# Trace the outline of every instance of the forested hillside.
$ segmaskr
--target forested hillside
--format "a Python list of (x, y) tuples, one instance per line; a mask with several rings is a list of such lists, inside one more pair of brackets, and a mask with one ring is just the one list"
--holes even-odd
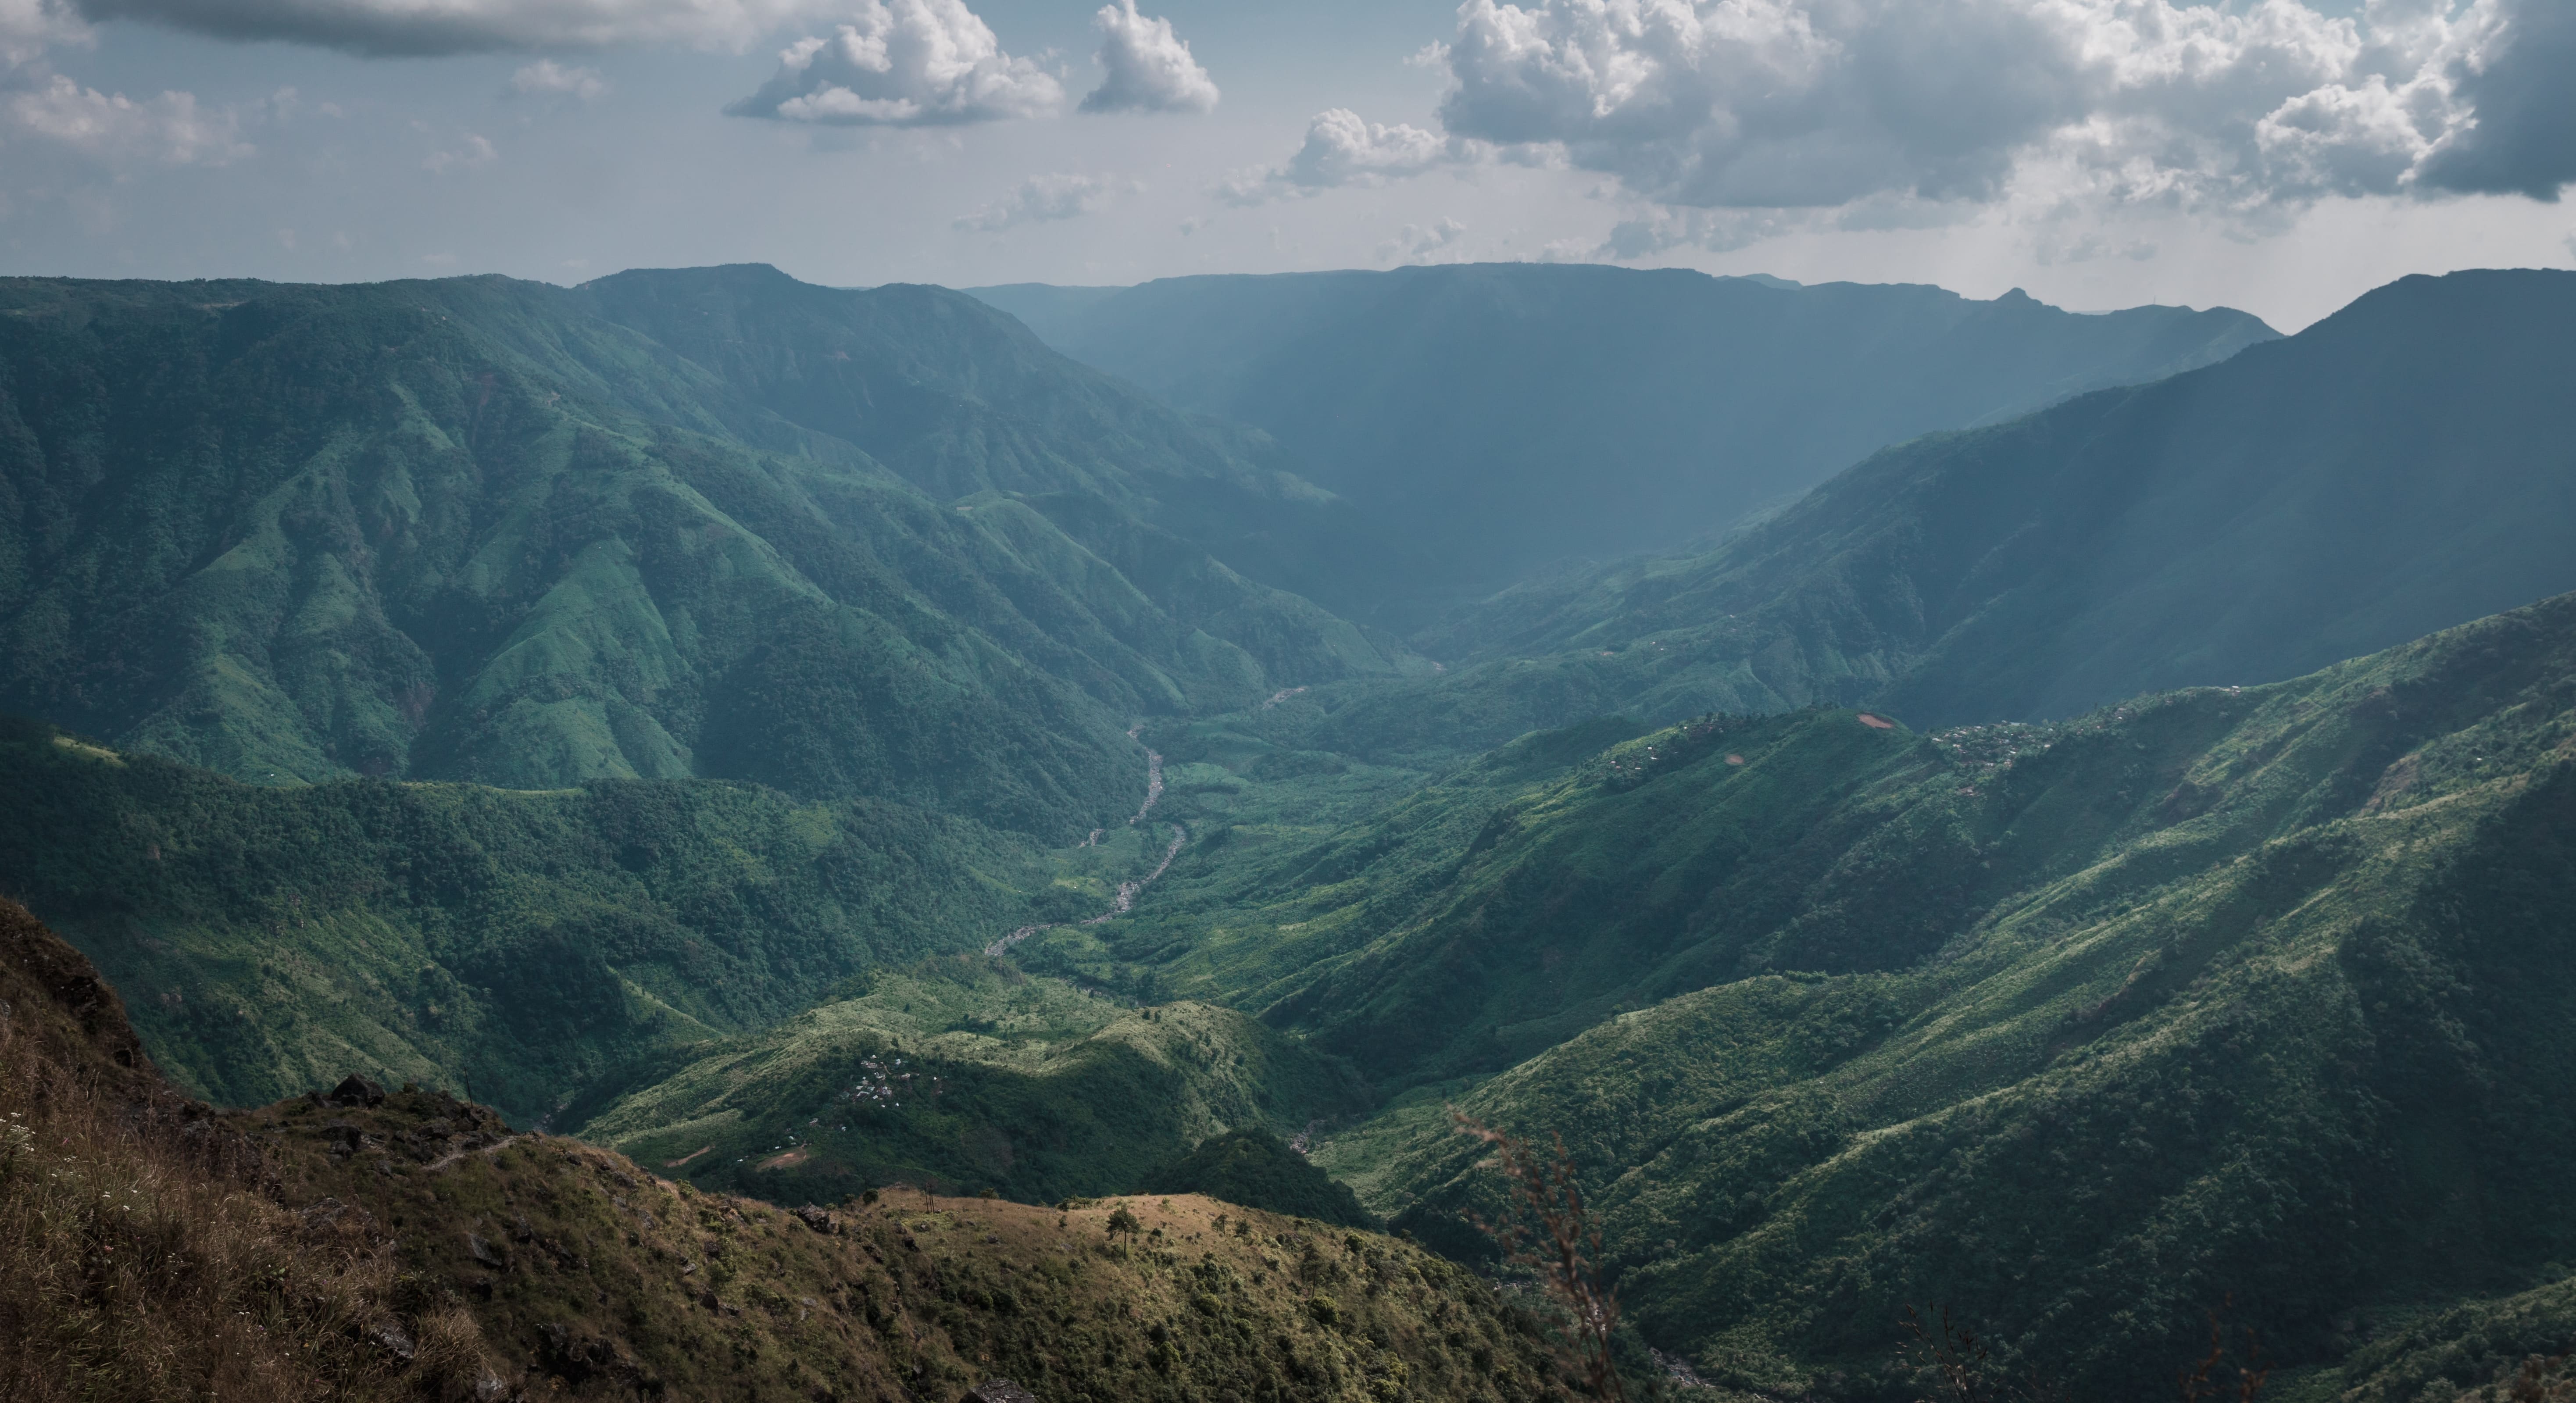
[[(1227, 455), (1223, 443), (1052, 353), (972, 299), (920, 288), (869, 294), (909, 336), (910, 362), (845, 327), (831, 332), (865, 351), (843, 394), (878, 386), (901, 430), (874, 436), (923, 479), (973, 494), (953, 507), (844, 441), (764, 408), (756, 376), (743, 386), (591, 311), (598, 297), (498, 278), (342, 288), (10, 281), (0, 294), (0, 705), (261, 783), (368, 773), (543, 787), (603, 777), (754, 779), (804, 796), (892, 798), (1050, 837), (1081, 832), (1128, 807), (1145, 760), (1121, 733), (1141, 714), (1248, 702), (1279, 686), (1413, 666), (1407, 655), (1296, 597), (1253, 582), (1144, 517), (1147, 484), (1176, 498), (1251, 490), (1318, 503), (1325, 494)], [(921, 377), (941, 335), (1014, 344), (1025, 363), (998, 405)], [(769, 275), (755, 281), (763, 305), (850, 298)], [(1062, 403), (1086, 393), (1117, 411), (1120, 437)], [(1167, 441), (1151, 463), (1124, 449), (1140, 434)]]
[(2188, 1349), (2202, 1312), (2227, 1296), (2283, 1364), (2338, 1361), (2415, 1302), (2508, 1294), (2563, 1277), (2576, 1210), (2558, 1166), (2576, 1146), (2576, 1121), (2555, 1090), (2576, 1072), (2576, 977), (2563, 958), (2576, 866), (2576, 598), (2564, 597), (2285, 684), (2151, 695), (2064, 723), (1915, 733), (1848, 710), (1689, 721), (1547, 768), (1538, 738), (1359, 827), (1295, 844), (1271, 835), (1240, 870), (1177, 874), (1168, 904), (1057, 954), (1078, 969), (1159, 952), (1166, 988), (1240, 1003), (1351, 1058), (1383, 1088), (1421, 1087), (1317, 1153), (1380, 1210), (1450, 1251), (1479, 1252), (1460, 1210), (1492, 1211), (1441, 1103), (1531, 1135), (1564, 1134), (1594, 1194), (1621, 1287), (1646, 1334), (1739, 1389), (1796, 1394), (1839, 1374), (1868, 1397), (1888, 1388), (1889, 1323), (1907, 1303), (1956, 1305), (2013, 1360), (2099, 1394)]
[(979, 946), (1024, 918), (1053, 875), (1026, 840), (876, 799), (800, 802), (754, 784), (616, 780), (548, 793), (361, 780), (292, 788), (252, 786), (172, 761), (90, 748), (35, 722), (0, 733), (0, 866), (12, 891), (80, 944), (131, 997), (143, 1035), (184, 1090), (227, 1104), (257, 1104), (350, 1072), (463, 1087), (525, 1121), (646, 1049), (769, 1024), (803, 1009), (844, 980), (884, 965)]
[(1511, 584), (1533, 569), (1679, 546), (1782, 504), (1876, 449), (1928, 432), (2002, 421), (2089, 389), (2148, 381), (2225, 358), (2274, 334), (2245, 313), (2150, 306), (2090, 317), (2048, 307), (2019, 293), (1982, 303), (1930, 286), (1822, 285), (1585, 265), (1497, 264), (1301, 274), (1170, 278), (1124, 289), (1001, 287), (975, 290), (1072, 356), (1142, 384), (1179, 406), (1265, 429), (1308, 477), (1346, 498), (1380, 528), (1385, 549), (1336, 584), (1318, 582), (1310, 592), (1345, 613), (1410, 628), (1431, 622), (1444, 607)]

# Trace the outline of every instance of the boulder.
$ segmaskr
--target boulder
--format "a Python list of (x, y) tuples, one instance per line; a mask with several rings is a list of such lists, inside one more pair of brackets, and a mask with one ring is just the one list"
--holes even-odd
[(346, 1077), (325, 1098), (329, 1103), (342, 1106), (377, 1106), (387, 1098), (383, 1087), (360, 1075), (353, 1073)]

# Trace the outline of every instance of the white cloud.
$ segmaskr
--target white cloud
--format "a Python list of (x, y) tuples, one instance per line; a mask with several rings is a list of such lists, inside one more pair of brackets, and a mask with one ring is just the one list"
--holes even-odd
[(238, 120), (230, 111), (204, 109), (191, 93), (169, 91), (142, 101), (85, 87), (59, 73), (33, 89), (10, 95), (5, 108), (9, 129), (60, 144), (89, 157), (107, 162), (156, 161), (172, 165), (219, 165), (253, 153), (253, 148), (238, 139)]
[(1329, 188), (1374, 185), (1423, 173), (1439, 166), (1472, 159), (1473, 153), (1443, 135), (1408, 125), (1374, 125), (1349, 109), (1336, 108), (1314, 116), (1302, 147), (1282, 165), (1239, 173), (1218, 189), (1230, 203), (1249, 205), (1284, 195), (1311, 194)]
[(1106, 203), (1113, 191), (1108, 183), (1080, 174), (1048, 174), (1025, 179), (1008, 198), (953, 221), (953, 227), (961, 231), (998, 232), (1025, 224), (1066, 220), (1092, 213)]
[(374, 55), (423, 55), (675, 43), (736, 50), (787, 24), (805, 21), (843, 8), (826, 0), (76, 0), (82, 12), (92, 20), (129, 19), (235, 40), (284, 40)]
[(1133, 0), (1121, 0), (1120, 4), (1106, 5), (1095, 14), (1095, 24), (1103, 36), (1097, 59), (1107, 74), (1102, 84), (1083, 99), (1079, 110), (1088, 113), (1129, 112), (1211, 112), (1221, 96), (1207, 71), (1194, 59), (1188, 44), (1177, 37), (1168, 19), (1140, 16)]
[(1410, 224), (1404, 225), (1393, 239), (1380, 244), (1376, 251), (1381, 263), (1421, 263), (1444, 261), (1437, 256), (1459, 243), (1467, 231), (1464, 224), (1452, 217), (1444, 217), (1434, 225), (1426, 228)]
[(782, 52), (780, 69), (757, 93), (726, 108), (728, 114), (841, 126), (914, 126), (951, 125), (1039, 116), (1054, 111), (1064, 96), (1058, 81), (1031, 61), (1002, 52), (993, 31), (960, 0), (863, 0), (856, 21), (840, 25), (833, 36), (802, 39)]
[(0, 0), (0, 63), (12, 67), (36, 60), (51, 45), (89, 42), (92, 32), (68, 0)]
[[(1438, 135), (1413, 130), (1412, 149), (1557, 160), (1614, 176), (1630, 194), (1667, 207), (1720, 211), (1873, 208), (1872, 218), (1921, 223), (1926, 205), (1962, 213), (2004, 199), (2158, 205), (2260, 221), (2327, 197), (2511, 190), (2551, 199), (2576, 170), (2576, 7), (2563, 0), (2371, 0), (2362, 18), (2331, 16), (2297, 0), (2252, 0), (2226, 6), (2157, 0), (1540, 0), (1524, 5), (1465, 0), (1454, 38), (1429, 56), (1451, 76)], [(1731, 243), (1740, 230), (1722, 218), (1681, 228), (1640, 223), (1612, 240), (1640, 250), (1674, 237)], [(1346, 183), (1287, 175), (1299, 162), (1329, 172), (1337, 148), (1319, 120), (1304, 149), (1270, 184)], [(1351, 164), (1362, 180), (1416, 172), (1436, 160)], [(1339, 113), (1353, 148), (1366, 124)]]
[(513, 74), (507, 95), (524, 97), (569, 96), (586, 102), (603, 95), (607, 90), (607, 83), (595, 69), (584, 67), (565, 67), (550, 59), (542, 59), (535, 63), (521, 67)]
[(423, 160), (423, 168), (435, 173), (443, 173), (455, 169), (469, 169), (489, 164), (497, 159), (497, 151), (489, 140), (479, 135), (467, 133), (458, 148), (438, 150)]

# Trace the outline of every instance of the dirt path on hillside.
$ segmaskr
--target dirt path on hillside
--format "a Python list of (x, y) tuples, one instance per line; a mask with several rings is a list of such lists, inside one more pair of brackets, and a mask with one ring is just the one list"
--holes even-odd
[(494, 1154), (523, 1138), (518, 1135), (511, 1135), (490, 1144), (461, 1149), (451, 1152), (423, 1167), (423, 1173), (434, 1173), (445, 1169), (474, 1154)]

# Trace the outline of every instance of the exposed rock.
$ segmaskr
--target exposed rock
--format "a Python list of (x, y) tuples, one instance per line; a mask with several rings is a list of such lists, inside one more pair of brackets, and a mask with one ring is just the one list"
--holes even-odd
[(819, 1206), (807, 1205), (793, 1210), (793, 1217), (815, 1232), (827, 1234), (838, 1233), (840, 1226), (838, 1217)]
[(353, 1072), (334, 1088), (326, 1098), (330, 1103), (342, 1106), (376, 1106), (384, 1102), (386, 1094), (382, 1086)]
[(1038, 1403), (1035, 1395), (1008, 1379), (989, 1379), (964, 1395), (960, 1403)]
[(508, 1258), (504, 1251), (477, 1234), (467, 1233), (466, 1237), (467, 1249), (474, 1260), (496, 1271), (507, 1270)]
[(416, 1356), (416, 1343), (397, 1321), (385, 1321), (366, 1332), (366, 1338), (403, 1361), (411, 1361)]
[(547, 1371), (576, 1386), (592, 1378), (603, 1376), (634, 1384), (642, 1379), (641, 1365), (615, 1341), (584, 1334), (559, 1323), (541, 1326), (540, 1362)]

